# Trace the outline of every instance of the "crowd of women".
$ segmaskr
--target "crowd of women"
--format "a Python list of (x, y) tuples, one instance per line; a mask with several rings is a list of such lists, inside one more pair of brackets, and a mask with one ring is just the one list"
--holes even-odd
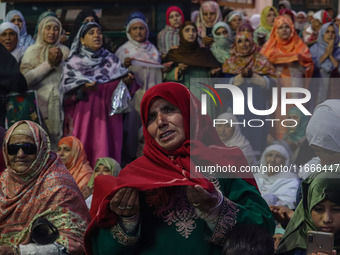
[[(166, 26), (158, 33), (156, 45), (149, 41), (148, 19), (139, 10), (130, 14), (125, 27), (127, 41), (113, 53), (104, 46), (101, 23), (94, 10), (82, 10), (77, 17), (69, 37), (65, 37), (63, 28), (55, 13), (46, 11), (39, 18), (34, 37), (28, 35), (24, 16), (17, 10), (10, 10), (0, 28), (1, 50), (7, 50), (6, 61), (16, 62), (9, 74), (21, 73), (22, 79), (7, 77), (2, 94), (22, 92), (19, 83), (35, 93), (37, 110), (9, 127), (5, 135), (2, 149), (6, 168), (0, 178), (0, 254), (85, 254), (124, 254), (273, 254), (274, 246), (271, 236), (277, 222), (287, 229), (277, 249), (277, 254), (306, 254), (307, 231), (316, 230), (334, 233), (334, 249), (340, 253), (340, 203), (337, 197), (339, 172), (312, 174), (312, 166), (327, 169), (339, 166), (340, 152), (340, 91), (339, 86), (340, 37), (339, 33), (340, 15), (333, 19), (331, 9), (314, 12), (292, 11), (289, 1), (282, 0), (278, 7), (268, 6), (260, 13), (248, 18), (242, 11), (223, 9), (214, 1), (203, 1), (188, 21), (179, 7), (170, 5), (165, 14)], [(220, 78), (243, 91), (244, 95), (253, 97), (253, 106), (259, 110), (269, 109), (272, 102), (272, 88), (303, 88), (311, 90), (311, 99), (303, 107), (314, 113), (311, 118), (297, 107), (288, 107), (286, 117), (281, 115), (281, 106), (270, 115), (258, 116), (252, 113), (246, 103), (244, 116), (233, 116), (234, 104), (231, 92), (221, 94), (224, 105), (215, 109), (212, 101), (208, 101), (208, 115), (201, 115), (202, 88), (192, 82), (194, 77), (206, 82), (211, 78)], [(239, 170), (242, 166), (254, 166), (260, 171), (244, 174), (234, 173), (226, 178), (194, 174), (191, 170), (200, 165), (229, 165)], [(255, 127), (229, 124), (255, 119), (263, 121), (267, 118), (288, 119), (295, 125)], [(230, 120), (227, 124), (207, 125), (213, 118)], [(265, 169), (293, 168), (299, 171), (283, 172)], [(7, 109), (24, 110), (15, 104), (6, 103)], [(255, 238), (270, 248), (250, 243)], [(239, 233), (247, 229), (249, 234), (242, 239)], [(299, 95), (293, 93), (288, 97), (299, 99)]]

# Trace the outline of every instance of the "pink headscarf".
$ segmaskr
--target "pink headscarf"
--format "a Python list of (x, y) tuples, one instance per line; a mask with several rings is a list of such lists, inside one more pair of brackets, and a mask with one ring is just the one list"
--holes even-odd
[(169, 21), (169, 17), (171, 13), (171, 12), (175, 11), (179, 13), (181, 15), (182, 19), (182, 24), (183, 24), (185, 20), (183, 12), (179, 7), (175, 6), (171, 6), (167, 9), (166, 14), (166, 25), (171, 26)]

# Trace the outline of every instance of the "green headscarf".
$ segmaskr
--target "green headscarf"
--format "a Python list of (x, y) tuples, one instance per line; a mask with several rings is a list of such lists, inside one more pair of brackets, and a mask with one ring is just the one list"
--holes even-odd
[(288, 140), (291, 142), (298, 143), (302, 141), (306, 134), (306, 130), (309, 119), (309, 117), (302, 113), (299, 108), (295, 107), (293, 107), (288, 111), (288, 115), (295, 115), (299, 117), (299, 122), (295, 129), (292, 129), (287, 132), (284, 136), (285, 141), (286, 140)]
[(120, 164), (115, 160), (111, 158), (107, 157), (103, 157), (98, 159), (97, 160), (94, 169), (94, 171), (88, 183), (88, 186), (91, 188), (95, 187), (94, 186), (94, 180), (95, 170), (99, 165), (103, 165), (107, 167), (111, 172), (111, 175), (117, 177), (121, 169)]
[[(276, 254), (283, 254), (296, 249), (307, 249), (307, 232), (310, 230), (318, 231), (316, 227), (313, 223), (311, 216), (311, 212), (313, 207), (325, 199), (329, 200), (336, 204), (340, 205), (340, 184), (340, 172), (324, 172), (313, 174), (302, 183), (302, 199), (297, 208), (285, 231), (283, 238), (278, 247)], [(340, 234), (339, 232), (335, 234), (334, 248), (339, 252), (340, 246)], [(329, 194), (336, 195), (328, 198)], [(332, 168), (335, 169), (336, 165)]]

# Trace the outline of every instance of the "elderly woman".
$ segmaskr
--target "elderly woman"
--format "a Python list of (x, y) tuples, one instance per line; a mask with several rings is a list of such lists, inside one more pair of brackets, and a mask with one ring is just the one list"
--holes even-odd
[(175, 6), (171, 6), (167, 9), (166, 14), (166, 26), (158, 33), (157, 38), (157, 45), (159, 52), (162, 56), (162, 58), (164, 58), (170, 49), (178, 46), (180, 37), (179, 38), (179, 33), (181, 25), (184, 23), (184, 15), (182, 11), (179, 7)]
[[(185, 86), (177, 83), (164, 83), (155, 86), (147, 91), (143, 98), (141, 106), (143, 129), (145, 140), (144, 155), (123, 169), (116, 178), (107, 176), (100, 176), (95, 179), (94, 196), (91, 209), (94, 219), (87, 232), (86, 239), (88, 254), (97, 254), (128, 253), (138, 250), (138, 254), (159, 254), (165, 251), (170, 254), (191, 254), (194, 250), (196, 254), (221, 254), (223, 244), (227, 233), (236, 226), (248, 223), (258, 224), (272, 230), (273, 224), (270, 212), (255, 187), (251, 185), (254, 180), (237, 178), (217, 179), (210, 181), (198, 172), (190, 171), (190, 164), (198, 165), (203, 164), (231, 164), (238, 168), (247, 163), (239, 148), (226, 148), (220, 140), (212, 125), (200, 126), (211, 122), (210, 117), (199, 115), (199, 102)], [(195, 121), (195, 125), (190, 127), (190, 118)], [(248, 178), (253, 175), (242, 176)]]
[(7, 13), (7, 14), (4, 21), (6, 22), (10, 22), (16, 25), (18, 28), (20, 32), (20, 35), (19, 46), (25, 47), (23, 48), (26, 49), (31, 45), (35, 43), (34, 38), (33, 40), (32, 36), (27, 33), (26, 24), (24, 17), (20, 11), (16, 10), (12, 10)]
[(94, 180), (97, 176), (104, 175), (118, 176), (119, 172), (121, 171), (121, 167), (119, 163), (115, 160), (111, 158), (108, 157), (98, 158), (94, 169), (94, 171), (88, 183), (86, 191), (88, 193), (83, 197), (87, 197), (86, 202), (87, 205), (90, 210), (91, 207), (93, 190), (94, 186)]
[(27, 81), (28, 88), (31, 89), (37, 90), (38, 104), (42, 118), (43, 123), (50, 137), (52, 144), (52, 149), (56, 150), (57, 145), (62, 133), (62, 127), (61, 110), (59, 86), (63, 69), (62, 67), (62, 63), (67, 57), (69, 53), (69, 49), (59, 43), (62, 27), (60, 21), (54, 17), (46, 17), (40, 22), (38, 35), (36, 43), (28, 48), (23, 56), (21, 66), (20, 68)]
[(128, 41), (116, 50), (116, 54), (125, 67), (135, 74), (137, 83), (141, 85), (141, 88), (136, 92), (135, 99), (135, 108), (139, 113), (140, 109), (140, 102), (143, 95), (147, 90), (156, 84), (162, 82), (162, 75), (160, 61), (161, 61), (160, 54), (157, 49), (152, 43), (148, 41), (149, 35), (149, 29), (144, 15), (139, 12), (134, 12), (129, 16), (126, 28), (126, 34)]
[[(319, 104), (326, 100), (329, 95), (333, 98), (340, 98), (340, 90), (332, 91), (332, 79), (331, 78), (339, 77), (340, 69), (340, 64), (339, 66), (340, 58), (339, 37), (338, 28), (335, 24), (331, 23), (325, 23), (321, 28), (319, 32), (317, 42), (310, 49), (315, 67), (314, 73), (314, 77), (324, 79), (316, 79), (319, 81), (315, 83), (311, 82), (314, 86), (314, 95), (317, 95), (316, 104)], [(338, 81), (336, 81), (335, 87), (338, 87)]]
[(262, 196), (270, 206), (285, 206), (291, 209), (295, 209), (296, 205), (296, 197), (300, 181), (296, 173), (291, 173), (283, 170), (283, 167), (287, 167), (289, 170), (291, 162), (289, 154), (285, 147), (279, 144), (272, 144), (266, 148), (262, 155), (260, 162), (261, 169), (260, 170), (261, 172), (254, 174), (258, 186)]
[(75, 180), (80, 190), (83, 192), (84, 187), (87, 185), (93, 172), (93, 170), (90, 166), (85, 152), (82, 144), (80, 140), (75, 137), (69, 136), (70, 137), (65, 137), (60, 140), (58, 144), (58, 150), (57, 154), (58, 154), (68, 170)]
[[(267, 95), (269, 94), (274, 81), (270, 78), (276, 75), (273, 65), (268, 60), (268, 59), (258, 52), (258, 47), (254, 42), (252, 36), (249, 32), (242, 32), (237, 34), (235, 40), (231, 53), (231, 57), (227, 59), (223, 65), (222, 70), (225, 77), (231, 77), (229, 83), (238, 86), (246, 96), (248, 93), (248, 88), (253, 88), (253, 103), (255, 108), (263, 110), (268, 109), (270, 103)], [(248, 126), (240, 128), (250, 142), (257, 156), (260, 156), (265, 147), (264, 146), (269, 129), (269, 126), (267, 125), (259, 130)], [(251, 113), (246, 104), (245, 106), (246, 111), (244, 117), (245, 120), (255, 119), (265, 119), (267, 116), (258, 116)], [(227, 104), (225, 111), (233, 103), (230, 92), (224, 94)]]
[(20, 36), (19, 30), (17, 26), (10, 22), (3, 22), (0, 26), (0, 43), (4, 45), (4, 47), (13, 55), (19, 64), (24, 53), (25, 51), (25, 47), (19, 46)]
[[(7, 131), (3, 147), (3, 152), (7, 167), (1, 176), (0, 183), (0, 227), (1, 237), (0, 254), (84, 254), (83, 241), (83, 236), (90, 219), (86, 205), (78, 187), (60, 159), (51, 149), (49, 139), (45, 131), (38, 125), (29, 121), (21, 121), (16, 123)], [(34, 226), (37, 219), (43, 222), (49, 221), (49, 225), (53, 224), (54, 233), (59, 232), (55, 241), (48, 242), (39, 238), (31, 238), (36, 236)], [(43, 238), (49, 237), (51, 229), (48, 230)]]
[(235, 39), (235, 37), (237, 33), (238, 28), (244, 21), (244, 17), (242, 13), (238, 11), (233, 11), (228, 14), (226, 22), (230, 27), (232, 31), (232, 35)]
[(217, 22), (222, 21), (222, 16), (218, 3), (214, 1), (205, 1), (201, 3), (201, 4), (199, 12), (199, 16), (196, 22), (196, 26), (198, 30), (198, 37), (201, 44), (202, 42), (202, 46), (209, 47), (211, 46), (214, 41), (212, 31), (213, 27)]
[(279, 15), (275, 7), (271, 6), (267, 6), (262, 10), (260, 20), (260, 25), (254, 32), (254, 41), (260, 45), (261, 46), (269, 39), (271, 31), (272, 30), (275, 18)]
[(64, 109), (65, 113), (64, 130), (64, 135), (70, 135), (76, 137), (82, 142), (91, 166), (95, 164), (96, 159), (100, 157), (107, 156), (114, 158), (119, 162), (121, 161), (121, 153), (123, 141), (123, 114), (118, 112), (110, 116), (113, 99), (126, 106), (126, 100), (128, 95), (112, 98), (117, 88), (116, 95), (122, 95), (120, 92), (128, 93), (128, 90), (122, 81), (129, 85), (132, 95), (136, 86), (132, 74), (128, 74), (128, 70), (122, 66), (119, 58), (102, 47), (103, 43), (103, 37), (100, 25), (94, 22), (88, 22), (81, 27), (72, 45), (70, 56), (66, 61), (64, 67), (64, 73), (61, 85), (62, 96), (64, 94)]
[(226, 59), (230, 57), (230, 50), (233, 42), (232, 33), (230, 28), (226, 23), (222, 22), (217, 22), (214, 26), (212, 30), (214, 41), (210, 49), (213, 54), (218, 61), (222, 64), (226, 61)]

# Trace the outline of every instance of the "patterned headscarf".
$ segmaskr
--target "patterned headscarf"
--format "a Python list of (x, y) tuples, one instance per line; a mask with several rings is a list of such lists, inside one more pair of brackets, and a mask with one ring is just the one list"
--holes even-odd
[(66, 167), (75, 180), (80, 189), (82, 189), (88, 182), (94, 170), (90, 167), (83, 145), (79, 139), (75, 137), (71, 136), (67, 137), (65, 137), (60, 140), (58, 144), (59, 147), (62, 143), (70, 147), (71, 151), (70, 159), (65, 164)]
[[(275, 76), (275, 70), (272, 64), (268, 60), (268, 59), (258, 52), (257, 46), (254, 42), (252, 36), (249, 32), (242, 32), (237, 34), (235, 40), (234, 45), (231, 51), (231, 56), (224, 64), (222, 69), (224, 73), (237, 74), (241, 73), (244, 68), (251, 68), (254, 72), (262, 75), (266, 75)], [(249, 50), (246, 54), (242, 54), (237, 51), (237, 46), (239, 38), (247, 38), (250, 42)]]
[(12, 10), (8, 12), (4, 20), (4, 22), (11, 22), (11, 21), (15, 15), (16, 17), (16, 15), (20, 17), (23, 23), (23, 25), (20, 31), (20, 38), (19, 45), (24, 47), (25, 48), (29, 47), (30, 45), (34, 44), (34, 41), (32, 37), (27, 32), (26, 23), (24, 17), (20, 11), (16, 10)]
[(111, 175), (117, 177), (121, 169), (121, 167), (119, 163), (115, 160), (113, 158), (105, 157), (104, 157), (102, 158), (97, 159), (97, 161), (94, 168), (94, 171), (88, 183), (88, 186), (91, 188), (95, 187), (94, 186), (94, 182), (95, 176), (94, 178), (96, 168), (100, 166), (98, 165), (103, 165), (109, 169), (111, 173)]
[[(59, 230), (59, 237), (56, 242), (66, 247), (68, 253), (73, 254), (77, 254), (83, 252), (83, 236), (90, 219), (90, 217), (81, 193), (74, 180), (57, 155), (51, 151), (49, 138), (43, 128), (34, 122), (26, 121), (21, 121), (16, 123), (7, 131), (3, 147), (4, 157), (7, 165), (7, 169), (3, 173), (0, 178), (0, 225), (1, 241), (2, 245), (7, 245), (12, 246), (22, 244), (27, 244), (31, 242), (31, 228), (34, 221), (39, 217), (43, 217), (50, 221)], [(15, 134), (24, 134), (32, 138), (37, 148), (36, 158), (28, 169), (24, 172), (19, 173), (10, 167), (7, 149), (10, 139)]]
[(71, 90), (87, 83), (91, 83), (95, 81), (100, 84), (109, 82), (127, 74), (128, 70), (123, 67), (118, 57), (102, 47), (102, 48), (95, 52), (87, 48), (81, 44), (80, 39), (82, 32), (93, 26), (101, 28), (96, 22), (88, 22), (80, 28), (72, 44), (69, 58), (65, 62), (61, 89), (62, 93), (66, 93)]

